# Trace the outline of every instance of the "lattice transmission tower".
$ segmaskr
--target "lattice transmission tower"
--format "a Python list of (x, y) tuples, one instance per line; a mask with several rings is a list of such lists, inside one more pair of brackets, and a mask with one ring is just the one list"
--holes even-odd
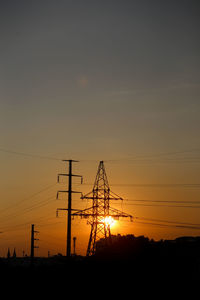
[(112, 219), (117, 220), (121, 217), (129, 218), (132, 222), (133, 217), (130, 215), (111, 207), (110, 206), (110, 200), (123, 200), (123, 199), (111, 191), (108, 182), (104, 166), (104, 162), (100, 161), (93, 189), (91, 192), (81, 197), (83, 199), (92, 199), (92, 206), (84, 210), (76, 210), (71, 216), (79, 216), (82, 218), (89, 218), (88, 222), (91, 226), (91, 231), (88, 244), (87, 251), (87, 256), (94, 255), (96, 248), (96, 242), (100, 239), (104, 237), (106, 241), (110, 241), (111, 237), (109, 218)]

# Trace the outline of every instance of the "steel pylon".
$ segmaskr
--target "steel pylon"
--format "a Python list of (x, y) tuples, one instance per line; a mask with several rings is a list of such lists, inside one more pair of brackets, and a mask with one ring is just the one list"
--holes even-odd
[(93, 189), (91, 192), (81, 197), (83, 199), (92, 199), (92, 206), (84, 210), (78, 210), (71, 215), (74, 216), (79, 216), (82, 218), (89, 218), (88, 222), (91, 226), (91, 230), (86, 255), (89, 256), (94, 254), (96, 249), (96, 243), (99, 239), (104, 238), (107, 242), (111, 241), (111, 237), (110, 224), (106, 222), (106, 218), (111, 217), (116, 220), (122, 217), (129, 217), (132, 221), (133, 217), (132, 216), (116, 209), (110, 207), (110, 200), (123, 200), (123, 199), (111, 191), (109, 186), (105, 169), (103, 161), (100, 161)]

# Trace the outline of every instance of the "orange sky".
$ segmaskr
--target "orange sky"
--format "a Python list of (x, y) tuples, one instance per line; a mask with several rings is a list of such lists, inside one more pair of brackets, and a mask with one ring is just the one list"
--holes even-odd
[[(67, 171), (62, 159), (75, 159), (81, 161), (74, 166), (74, 172), (83, 175), (85, 184), (81, 185), (78, 179), (74, 179), (73, 188), (86, 193), (91, 191), (95, 178), (99, 161), (104, 160), (109, 182), (113, 191), (126, 199), (121, 203), (115, 203), (111, 205), (137, 217), (133, 223), (121, 220), (113, 229), (113, 233), (143, 235), (156, 239), (165, 238), (174, 238), (181, 235), (199, 235), (199, 228), (188, 229), (185, 223), (200, 224), (200, 207), (192, 202), (199, 201), (200, 189), (196, 184), (200, 184), (200, 141), (199, 137), (200, 127), (200, 58), (200, 21), (199, 14), (200, 2), (195, 0), (185, 1), (174, 0), (162, 1), (153, 0), (135, 1), (86, 1), (40, 0), (28, 1), (0, 1), (0, 34), (1, 38), (0, 59), (0, 228), (0, 256), (6, 255), (9, 246), (11, 254), (15, 246), (17, 255), (22, 255), (22, 250), (30, 254), (30, 225), (34, 223), (40, 239), (36, 255), (65, 253), (66, 243), (66, 213), (60, 213), (60, 217), (56, 219), (56, 208), (67, 206), (66, 200), (56, 200), (56, 194), (60, 187), (56, 182), (58, 173)], [(72, 226), (72, 236), (77, 236), (77, 253), (85, 254), (90, 230), (86, 220), (74, 219)], [(73, 199), (73, 207), (88, 208), (90, 203), (81, 201), (76, 194)], [(165, 223), (161, 226), (163, 220), (180, 224)], [(131, 200), (146, 200), (151, 202), (137, 201)]]
[[(199, 208), (187, 207), (188, 208), (178, 206), (188, 206), (190, 202), (199, 200), (200, 188), (177, 186), (172, 185), (177, 183), (195, 183), (196, 174), (198, 166), (166, 164), (163, 157), (163, 163), (142, 165), (134, 163), (107, 161), (105, 165), (109, 182), (113, 191), (124, 198), (124, 200), (111, 202), (111, 206), (127, 213), (132, 214), (135, 219), (131, 222), (127, 219), (117, 221), (110, 231), (114, 234), (127, 234), (144, 235), (156, 239), (171, 239), (183, 235), (199, 235), (199, 230), (182, 227), (175, 228), (173, 223), (158, 222), (159, 220), (173, 222), (199, 224)], [(59, 211), (59, 217), (56, 219), (56, 208), (67, 208), (67, 196), (63, 196), (56, 200), (56, 191), (68, 188), (64, 183), (58, 184), (56, 182), (58, 173), (67, 172), (67, 165), (62, 162), (42, 159), (23, 157), (12, 154), (3, 154), (15, 167), (3, 177), (8, 186), (2, 186), (1, 193), (2, 204), (1, 213), (1, 229), (2, 233), (0, 238), (1, 256), (5, 256), (9, 246), (11, 253), (15, 247), (17, 255), (21, 256), (23, 251), (30, 255), (30, 236), (31, 224), (35, 224), (35, 229), (39, 231), (37, 244), (36, 255), (47, 255), (49, 250), (51, 255), (59, 253), (65, 254), (66, 248), (66, 212)], [(78, 178), (73, 179), (73, 189), (86, 193), (91, 191), (99, 162), (86, 160), (73, 165), (74, 173), (83, 175), (84, 179), (83, 186)], [(74, 218), (72, 222), (72, 235), (77, 237), (76, 244), (77, 254), (85, 255), (90, 231), (90, 227), (85, 219)], [(91, 202), (79, 199), (79, 195), (73, 195), (72, 207), (83, 209), (91, 206)], [(127, 200), (186, 201), (188, 203), (148, 202), (136, 202)], [(182, 174), (187, 172), (189, 180), (183, 180)], [(158, 186), (165, 183), (173, 186)], [(191, 206), (200, 206), (192, 203)], [(31, 163), (32, 169), (28, 171)], [(171, 176), (165, 176), (170, 172)]]

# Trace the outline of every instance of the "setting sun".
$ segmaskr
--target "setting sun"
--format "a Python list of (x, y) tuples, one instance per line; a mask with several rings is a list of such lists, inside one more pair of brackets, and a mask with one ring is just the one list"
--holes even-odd
[(113, 227), (115, 225), (116, 221), (117, 220), (113, 220), (115, 219), (110, 216), (108, 216), (104, 218), (105, 225), (108, 226)]

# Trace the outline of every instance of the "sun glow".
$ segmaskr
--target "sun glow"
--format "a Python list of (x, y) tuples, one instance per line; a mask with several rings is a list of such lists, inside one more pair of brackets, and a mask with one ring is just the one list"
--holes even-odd
[(106, 226), (113, 227), (115, 225), (116, 221), (113, 217), (109, 216), (108, 216), (104, 218), (104, 222)]

